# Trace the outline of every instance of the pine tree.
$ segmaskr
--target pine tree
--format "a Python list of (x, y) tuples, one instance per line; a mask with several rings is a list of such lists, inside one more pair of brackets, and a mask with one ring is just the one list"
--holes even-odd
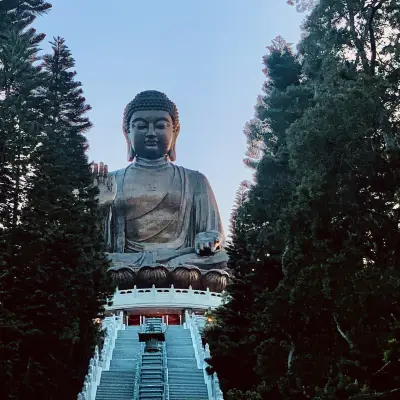
[[(294, 173), (289, 165), (285, 130), (294, 121), (299, 118), (309, 105), (313, 93), (300, 85), (300, 64), (292, 52), (290, 46), (279, 36), (269, 48), (270, 53), (264, 58), (265, 70), (268, 79), (263, 89), (265, 94), (259, 97), (256, 107), (256, 116), (247, 127), (248, 144), (256, 143), (263, 148), (263, 156), (256, 166), (255, 183), (249, 191), (246, 201), (237, 211), (229, 249), (230, 265), (235, 279), (227, 289), (229, 300), (227, 304), (215, 311), (216, 321), (206, 332), (212, 352), (210, 363), (218, 374), (225, 392), (229, 392), (232, 399), (249, 398), (253, 395), (249, 391), (261, 382), (256, 370), (258, 356), (255, 350), (259, 344), (265, 340), (263, 329), (254, 329), (257, 315), (264, 313), (265, 304), (259, 301), (260, 296), (266, 288), (273, 292), (283, 277), (280, 263), (285, 247), (283, 236), (276, 225), (282, 212), (289, 202), (293, 186)], [(240, 360), (241, 365), (235, 364), (234, 360)]]
[(400, 369), (398, 347), (400, 328), (398, 320), (400, 294), (399, 253), (400, 247), (399, 216), (396, 207), (400, 183), (400, 155), (398, 103), (399, 85), (399, 52), (395, 45), (399, 39), (400, 16), (398, 4), (393, 1), (356, 2), (343, 0), (336, 2), (321, 1), (307, 20), (306, 27), (308, 35), (300, 45), (304, 58), (304, 71), (312, 81), (315, 91), (316, 105), (289, 128), (288, 138), (291, 161), (300, 175), (295, 197), (283, 220), (290, 240), (286, 263), (291, 272), (285, 287), (290, 294), (291, 335), (294, 351), (291, 370), (282, 385), (282, 392), (289, 396), (296, 392), (310, 398), (398, 398), (400, 391), (398, 383)]
[(17, 224), (20, 220), (20, 206), (26, 198), (26, 175), (29, 168), (29, 157), (37, 143), (42, 128), (37, 120), (40, 112), (41, 94), (44, 78), (35, 62), (37, 58), (38, 45), (45, 35), (36, 34), (35, 30), (29, 27), (37, 15), (44, 13), (50, 8), (49, 4), (41, 0), (15, 1), (0, 1), (0, 171), (0, 322), (0, 351), (1, 355), (0, 376), (2, 395), (7, 396), (7, 390), (19, 383), (14, 374), (14, 366), (19, 361), (21, 340), (26, 326), (13, 306), (13, 302), (18, 293), (15, 289), (20, 281), (20, 273), (14, 260), (21, 247), (16, 230)]
[[(397, 44), (400, 38), (400, 14), (397, 2), (340, 0), (336, 2), (321, 0), (305, 22), (306, 35), (299, 46), (302, 62), (302, 84), (288, 88), (283, 99), (294, 90), (313, 95), (311, 107), (304, 107), (300, 114), (278, 113), (273, 119), (280, 134), (276, 139), (278, 152), (272, 157), (264, 156), (257, 170), (257, 181), (253, 191), (259, 190), (256, 201), (252, 201), (252, 191), (246, 204), (249, 209), (246, 215), (258, 215), (260, 227), (263, 221), (270, 229), (258, 229), (263, 241), (244, 240), (245, 246), (232, 245), (238, 249), (244, 248), (251, 253), (250, 261), (267, 251), (279, 256), (276, 261), (284, 276), (274, 290), (267, 288), (254, 298), (253, 303), (237, 311), (254, 315), (246, 346), (258, 335), (264, 334), (244, 361), (253, 363), (258, 382), (252, 393), (246, 392), (251, 388), (224, 377), (232, 388), (242, 389), (230, 392), (232, 399), (255, 397), (285, 399), (396, 399), (399, 395), (399, 292), (400, 286), (399, 262), (400, 240), (399, 223), (400, 155), (398, 102), (400, 55)], [(215, 348), (217, 343), (227, 347), (224, 351), (230, 356), (236, 351), (223, 332), (228, 328), (222, 319), (219, 323), (221, 340), (214, 339), (214, 355), (221, 357)], [(280, 186), (269, 186), (269, 196), (261, 189), (280, 174), (282, 178)], [(219, 366), (221, 376), (227, 368), (217, 359)], [(271, 219), (270, 209), (280, 214)], [(252, 285), (241, 292), (251, 293)], [(275, 174), (271, 172), (271, 164), (276, 166)], [(231, 309), (233, 302), (228, 302), (227, 309)], [(278, 158), (282, 164), (272, 164)]]
[(0, 2), (0, 44), (1, 48), (0, 61), (2, 68), (0, 72), (0, 110), (1, 116), (0, 139), (0, 223), (5, 230), (15, 226), (19, 217), (19, 205), (24, 200), (23, 178), (26, 174), (29, 153), (36, 144), (35, 140), (40, 131), (35, 119), (37, 115), (36, 109), (41, 100), (40, 89), (43, 82), (43, 77), (40, 73), (38, 66), (33, 63), (37, 60), (38, 44), (43, 40), (44, 35), (36, 33), (33, 28), (28, 28), (38, 14), (44, 13), (50, 8), (49, 4), (39, 0), (34, 0), (22, 2), (9, 0)]
[(251, 183), (250, 182), (245, 180), (241, 182), (239, 187), (236, 192), (233, 208), (232, 208), (230, 217), (229, 226), (229, 232), (230, 236), (234, 235), (235, 231), (235, 223), (239, 208), (243, 206), (245, 201), (247, 197), (247, 193), (251, 185)]
[(16, 398), (74, 398), (81, 389), (91, 355), (99, 333), (95, 320), (103, 315), (105, 304), (112, 294), (113, 288), (106, 272), (108, 263), (103, 252), (103, 239), (98, 227), (99, 216), (96, 195), (98, 191), (93, 185), (92, 175), (85, 152), (87, 144), (83, 134), (92, 126), (85, 114), (90, 108), (82, 94), (81, 83), (75, 80), (74, 61), (62, 38), (56, 38), (52, 43), (53, 53), (43, 57), (42, 68), (47, 78), (43, 101), (41, 106), (43, 130), (39, 143), (30, 156), (30, 173), (26, 180), (27, 196), (18, 227), (19, 240), (25, 244), (16, 258), (20, 280), (13, 293), (24, 293), (13, 300), (13, 308), (24, 323), (24, 332), (19, 349), (20, 358), (14, 366), (13, 373), (18, 383), (12, 389)]
[(287, 4), (294, 6), (296, 5), (296, 8), (298, 12), (303, 12), (311, 10), (314, 8), (319, 0), (287, 0)]

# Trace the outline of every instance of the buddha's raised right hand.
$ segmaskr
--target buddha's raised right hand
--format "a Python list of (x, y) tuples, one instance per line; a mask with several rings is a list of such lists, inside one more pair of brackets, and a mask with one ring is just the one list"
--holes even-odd
[(112, 202), (115, 198), (116, 192), (116, 188), (115, 179), (113, 175), (108, 175), (108, 167), (102, 162), (98, 163), (100, 164), (94, 163), (91, 164), (91, 168), (93, 176), (94, 181), (94, 185), (98, 187), (99, 191), (98, 199), (100, 205), (105, 205)]

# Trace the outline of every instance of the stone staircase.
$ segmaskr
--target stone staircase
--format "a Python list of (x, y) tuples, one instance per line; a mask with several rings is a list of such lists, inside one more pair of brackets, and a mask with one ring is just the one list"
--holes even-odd
[(140, 350), (140, 345), (138, 339), (139, 327), (126, 327), (126, 330), (122, 330), (118, 331), (112, 358), (110, 365), (110, 370), (102, 372), (100, 384), (97, 390), (96, 396), (96, 400), (132, 400), (134, 391), (135, 379), (135, 373)]
[(208, 394), (206, 385), (204, 381), (203, 371), (198, 369), (197, 366), (195, 355), (189, 330), (184, 330), (182, 326), (168, 326), (166, 333), (167, 364), (168, 370), (169, 400), (208, 400)]
[(151, 332), (149, 331), (160, 332), (162, 331), (162, 319), (160, 318), (146, 318), (145, 322), (146, 330), (146, 331)]
[[(203, 371), (198, 369), (189, 329), (185, 330), (182, 326), (168, 326), (165, 335), (166, 341), (162, 352), (148, 353), (143, 353), (140, 360), (140, 351), (141, 345), (138, 340), (139, 326), (132, 326), (118, 332), (109, 371), (102, 371), (101, 380), (96, 395), (96, 400), (165, 400), (165, 366), (168, 367), (169, 400), (208, 400), (207, 388), (204, 380)], [(162, 327), (161, 318), (147, 318), (146, 323), (146, 331), (161, 332)], [(135, 394), (135, 375), (138, 365), (140, 361), (138, 381)], [(199, 318), (198, 325), (202, 326), (204, 319)]]
[[(140, 370), (139, 386), (138, 389), (139, 391), (137, 399), (142, 400), (164, 400), (164, 372), (163, 351), (152, 353), (145, 352), (142, 356)], [(162, 332), (162, 322), (161, 318), (147, 318), (145, 322), (145, 332)]]

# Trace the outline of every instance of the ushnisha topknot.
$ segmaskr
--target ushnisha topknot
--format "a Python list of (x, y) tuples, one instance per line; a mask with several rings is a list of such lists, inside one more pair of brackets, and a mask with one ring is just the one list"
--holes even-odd
[(133, 100), (126, 106), (123, 116), (123, 131), (128, 147), (128, 160), (132, 161), (135, 156), (133, 147), (129, 140), (130, 122), (132, 116), (136, 111), (151, 110), (162, 110), (168, 112), (172, 120), (176, 140), (180, 130), (179, 116), (177, 107), (165, 94), (155, 90), (148, 90), (137, 94)]
[(165, 94), (158, 91), (152, 90), (147, 90), (149, 91), (144, 91), (136, 95), (134, 99), (127, 105), (124, 111), (123, 122), (123, 126), (124, 132), (128, 132), (130, 128), (129, 122), (134, 112), (138, 111), (147, 110), (162, 110), (168, 112), (171, 117), (172, 121), (174, 125), (174, 131), (179, 131), (179, 116), (178, 111), (176, 106)]

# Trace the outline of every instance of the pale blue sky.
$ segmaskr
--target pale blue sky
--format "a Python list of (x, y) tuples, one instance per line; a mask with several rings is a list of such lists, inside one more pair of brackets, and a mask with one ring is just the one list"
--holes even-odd
[[(95, 127), (88, 133), (90, 160), (103, 161), (113, 170), (127, 166), (126, 145), (121, 129), (123, 108), (140, 90), (153, 89), (165, 92), (177, 105), (180, 114), (181, 130), (177, 146), (177, 164), (203, 173), (208, 177), (216, 197), (226, 232), (235, 192), (241, 180), (251, 178), (251, 172), (241, 163), (247, 146), (242, 131), (244, 124), (253, 117), (255, 102), (265, 78), (262, 72), (262, 57), (266, 52), (265, 47), (278, 35), (282, 35), (287, 41), (296, 43), (299, 39), (302, 16), (282, 0), (52, 0), (53, 8), (48, 15), (38, 18), (34, 25), (37, 30), (47, 34), (46, 42), (56, 35), (64, 37), (76, 61), (76, 68), (88, 102), (93, 108), (89, 115)], [(47, 43), (41, 47), (48, 50)]]

